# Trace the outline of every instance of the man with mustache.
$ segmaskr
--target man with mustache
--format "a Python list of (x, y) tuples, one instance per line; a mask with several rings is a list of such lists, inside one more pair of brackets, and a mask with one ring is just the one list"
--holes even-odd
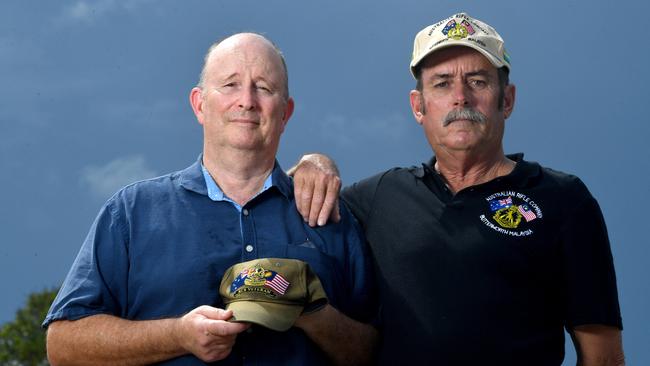
[[(579, 178), (523, 160), (523, 154), (505, 155), (502, 144), (505, 122), (514, 109), (516, 87), (508, 82), (511, 65), (500, 35), (490, 26), (462, 12), (425, 28), (416, 35), (410, 69), (417, 82), (409, 101), (416, 121), (421, 125), (435, 155), (430, 162), (419, 167), (392, 169), (349, 186), (340, 195), (364, 227), (376, 267), (380, 293), (382, 340), (378, 357), (383, 365), (409, 363), (447, 365), (560, 365), (564, 357), (564, 328), (572, 335), (580, 365), (622, 365), (621, 322), (613, 263), (605, 225), (598, 204)], [(332, 163), (325, 157), (314, 155), (303, 158), (295, 170), (296, 194), (305, 221), (322, 224), (329, 215), (339, 183)]]
[[(187, 169), (127, 186), (110, 198), (102, 209), (46, 318), (48, 356), (51, 364), (80, 365), (137, 365), (150, 364), (201, 365), (216, 361), (218, 365), (287, 365), (364, 364), (369, 362), (376, 333), (370, 325), (360, 322), (373, 317), (372, 278), (363, 239), (350, 213), (342, 207), (343, 218), (339, 224), (315, 229), (305, 224), (296, 209), (292, 192), (292, 183), (275, 159), (281, 135), (293, 111), (294, 103), (289, 94), (286, 65), (280, 52), (269, 40), (257, 34), (240, 33), (214, 44), (207, 53), (199, 84), (190, 93), (190, 103), (204, 133), (203, 155)], [(225, 308), (220, 293), (220, 283), (228, 267), (260, 258), (292, 258), (307, 262), (319, 278), (330, 304), (300, 316), (288, 331), (275, 331), (260, 326), (230, 321), (234, 314)], [(262, 301), (268, 303), (301, 285), (306, 276), (278, 279)], [(284, 304), (259, 308), (260, 317), (280, 317), (277, 312)], [(303, 310), (292, 301), (290, 310)], [(257, 287), (268, 282), (258, 279)]]

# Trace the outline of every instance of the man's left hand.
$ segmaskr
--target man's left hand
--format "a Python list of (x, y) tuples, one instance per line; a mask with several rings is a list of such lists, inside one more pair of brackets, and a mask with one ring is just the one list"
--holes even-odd
[(325, 155), (317, 154), (310, 154), (302, 157), (298, 164), (289, 171), (289, 175), (293, 175), (294, 181), (294, 194), (298, 210), (306, 222), (313, 227), (317, 225), (322, 226), (326, 224), (328, 219), (336, 222), (340, 222), (340, 213), (338, 207), (338, 199), (341, 182), (338, 170), (334, 162)]

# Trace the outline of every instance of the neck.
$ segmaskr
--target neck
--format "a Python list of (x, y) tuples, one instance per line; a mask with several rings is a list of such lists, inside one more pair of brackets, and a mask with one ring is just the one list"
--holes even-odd
[(250, 151), (232, 150), (220, 151), (216, 153), (204, 148), (203, 164), (224, 194), (234, 201), (243, 206), (261, 190), (266, 179), (273, 169), (275, 160), (274, 155), (265, 155)]
[(436, 162), (434, 168), (444, 179), (448, 187), (455, 193), (463, 189), (490, 181), (498, 177), (507, 175), (513, 170), (516, 163), (505, 156), (502, 150), (497, 153), (478, 156), (472, 156), (469, 154), (449, 154), (436, 152)]

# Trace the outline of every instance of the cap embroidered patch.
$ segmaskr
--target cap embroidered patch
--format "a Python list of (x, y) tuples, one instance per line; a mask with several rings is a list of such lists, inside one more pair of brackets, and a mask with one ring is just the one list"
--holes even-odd
[[(255, 291), (264, 293), (268, 297), (275, 297), (278, 295), (284, 295), (290, 283), (275, 271), (265, 269), (260, 265), (258, 264), (253, 267), (245, 269), (239, 273), (230, 286), (230, 292), (235, 297), (246, 291)], [(245, 284), (247, 286), (242, 288)]]
[(473, 35), (475, 32), (472, 26), (467, 20), (463, 20), (461, 23), (457, 23), (455, 19), (451, 19), (442, 30), (442, 33), (448, 37), (457, 40), (468, 37), (469, 35)]

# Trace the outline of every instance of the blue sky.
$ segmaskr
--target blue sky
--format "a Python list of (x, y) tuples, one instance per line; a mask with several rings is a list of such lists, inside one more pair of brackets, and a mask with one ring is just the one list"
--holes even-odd
[[(650, 364), (650, 288), (649, 249), (646, 231), (650, 198), (648, 97), (650, 49), (645, 38), (649, 5), (641, 0), (612, 2), (579, 0), (556, 2), (491, 1), (483, 3), (455, 1), (350, 1), (338, 3), (299, 1), (100, 0), (60, 1), (7, 0), (0, 5), (0, 261), (0, 322), (10, 321), (29, 293), (61, 283), (100, 206), (116, 190), (128, 183), (182, 168), (192, 163), (201, 150), (202, 136), (188, 103), (188, 92), (196, 82), (205, 50), (214, 41), (236, 31), (256, 31), (268, 35), (284, 52), (288, 62), (291, 92), (296, 101), (296, 111), (285, 132), (278, 159), (286, 169), (304, 152), (325, 151), (338, 161), (345, 184), (390, 167), (416, 165), (432, 155), (419, 126), (414, 122), (408, 104), (408, 94), (414, 83), (408, 71), (413, 35), (423, 27), (462, 10), (494, 26), (503, 36), (513, 64), (511, 80), (517, 87), (516, 110), (506, 124), (505, 151), (526, 153), (526, 158), (581, 177), (601, 204), (608, 226), (617, 273), (624, 324), (624, 345), (630, 365)], [(575, 357), (569, 352), (567, 364)]]

